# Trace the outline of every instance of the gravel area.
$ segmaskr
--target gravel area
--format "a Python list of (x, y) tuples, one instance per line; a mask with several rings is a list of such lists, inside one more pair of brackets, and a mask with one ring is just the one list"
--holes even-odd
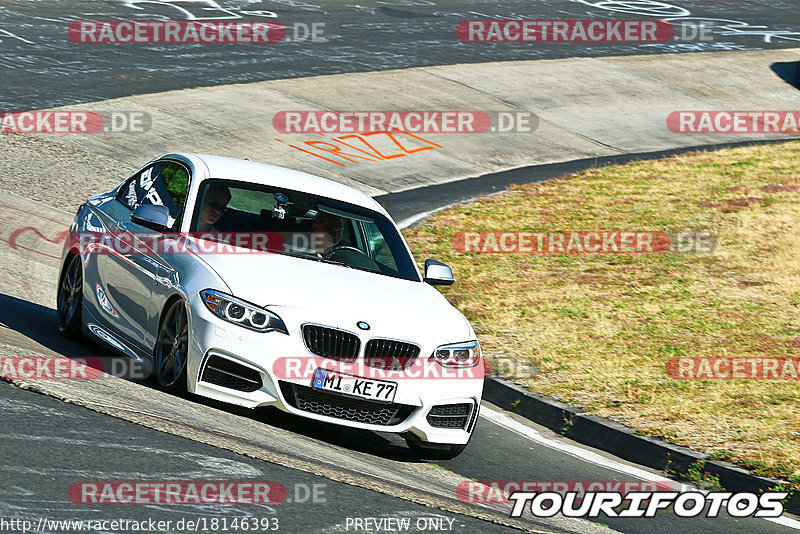
[(11, 191), (21, 196), (71, 213), (88, 196), (113, 188), (134, 170), (108, 157), (97, 155), (63, 143), (59, 139), (42, 135), (2, 135), (0, 141), (0, 191)]

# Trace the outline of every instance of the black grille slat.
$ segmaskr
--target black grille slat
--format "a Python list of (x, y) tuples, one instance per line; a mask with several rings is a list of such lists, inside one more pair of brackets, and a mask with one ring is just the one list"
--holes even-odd
[(306, 346), (310, 352), (319, 356), (335, 359), (349, 361), (353, 361), (357, 358), (360, 347), (360, 339), (355, 334), (332, 328), (314, 325), (303, 325), (303, 336)]
[(421, 349), (416, 345), (399, 341), (377, 338), (367, 342), (365, 350), (365, 357), (370, 361), (373, 366), (382, 361), (382, 367), (385, 369), (407, 369), (418, 357)]
[(225, 358), (215, 355), (211, 355), (206, 363), (200, 380), (212, 384), (244, 392), (253, 392), (259, 390), (263, 385), (260, 373), (255, 370), (237, 363)]
[(281, 381), (280, 388), (287, 402), (291, 406), (300, 410), (319, 415), (369, 424), (384, 426), (390, 426), (402, 423), (416, 408), (415, 406), (393, 403), (380, 403), (364, 399), (350, 397), (319, 391), (309, 387)]

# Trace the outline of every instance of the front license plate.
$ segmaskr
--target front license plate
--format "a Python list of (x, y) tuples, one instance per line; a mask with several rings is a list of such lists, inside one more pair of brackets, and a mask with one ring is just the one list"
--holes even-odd
[(361, 378), (356, 376), (325, 369), (316, 369), (312, 381), (312, 388), (361, 398), (393, 403), (397, 388), (397, 383), (388, 381)]

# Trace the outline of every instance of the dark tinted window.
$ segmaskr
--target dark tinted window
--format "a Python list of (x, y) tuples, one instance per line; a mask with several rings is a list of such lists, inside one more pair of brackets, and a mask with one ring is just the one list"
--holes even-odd
[(145, 169), (136, 175), (120, 189), (117, 198), (122, 204), (132, 210), (143, 204), (149, 204), (164, 205), (168, 207), (173, 221), (179, 219), (184, 203), (189, 184), (189, 174), (185, 167), (177, 163), (170, 162), (168, 163), (158, 163)]
[(165, 164), (156, 164), (141, 171), (128, 181), (120, 190), (117, 196), (117, 200), (127, 207), (132, 210), (142, 203), (152, 186), (155, 178), (165, 166)]

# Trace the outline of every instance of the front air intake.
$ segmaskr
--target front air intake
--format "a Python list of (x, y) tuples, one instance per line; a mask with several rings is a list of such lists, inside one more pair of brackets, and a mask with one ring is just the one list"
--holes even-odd
[(200, 380), (204, 382), (239, 391), (246, 392), (253, 392), (259, 390), (263, 385), (260, 373), (253, 369), (237, 363), (231, 360), (212, 354), (208, 358), (201, 375)]
[(440, 428), (465, 429), (471, 413), (473, 409), (473, 404), (463, 403), (462, 404), (440, 405), (435, 406), (431, 409), (426, 418), (429, 424), (433, 427)]

